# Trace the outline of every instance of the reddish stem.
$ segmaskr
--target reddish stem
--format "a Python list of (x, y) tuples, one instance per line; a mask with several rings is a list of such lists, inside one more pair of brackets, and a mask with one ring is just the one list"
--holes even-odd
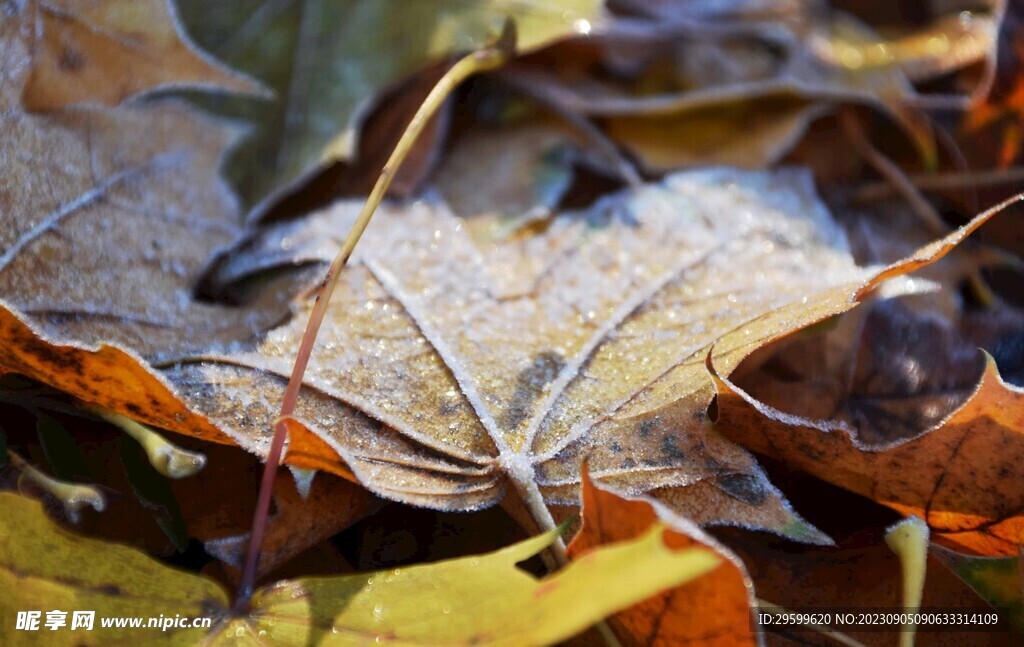
[(262, 543), (268, 520), (271, 496), (276, 473), (281, 461), (287, 430), (286, 420), (293, 414), (314, 344), (339, 276), (374, 212), (387, 190), (395, 173), (422, 131), (453, 90), (472, 75), (496, 69), (506, 62), (514, 48), (514, 34), (509, 24), (496, 44), (462, 58), (438, 81), (409, 124), (384, 167), (360, 214), (331, 265), (317, 293), (316, 300), (301, 341), (285, 393), (278, 421), (275, 427), (262, 478), (248, 547), (234, 610), (240, 613), (246, 610), (253, 592)]

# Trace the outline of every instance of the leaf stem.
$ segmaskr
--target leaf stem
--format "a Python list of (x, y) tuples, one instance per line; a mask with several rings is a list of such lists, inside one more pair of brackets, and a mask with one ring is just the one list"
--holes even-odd
[(235, 605), (235, 611), (241, 611), (247, 607), (253, 591), (260, 551), (269, 513), (271, 495), (276, 472), (281, 460), (287, 429), (284, 420), (293, 414), (306, 370), (317, 335), (326, 313), (327, 306), (343, 269), (397, 171), (421, 133), (452, 91), (473, 75), (493, 70), (505, 64), (513, 51), (514, 35), (508, 23), (501, 38), (493, 45), (463, 57), (448, 70), (431, 91), (412, 119), (385, 165), (360, 214), (330, 266), (317, 292), (315, 303), (303, 335), (284, 396), (279, 419), (276, 423), (265, 466), (253, 521), (252, 529)]

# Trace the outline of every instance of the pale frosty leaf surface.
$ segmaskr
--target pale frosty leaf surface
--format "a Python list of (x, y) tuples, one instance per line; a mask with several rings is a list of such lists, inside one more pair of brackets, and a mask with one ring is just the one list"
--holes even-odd
[[(605, 199), (586, 211), (556, 215), (542, 231), (486, 244), (472, 242), (463, 222), (437, 203), (383, 209), (370, 226), (332, 302), (305, 379), (296, 417), (335, 448), (367, 487), (389, 498), (445, 509), (471, 509), (498, 502), (510, 473), (516, 486), (538, 487), (549, 504), (577, 504), (581, 461), (588, 456), (594, 477), (624, 493), (650, 494), (702, 522), (746, 523), (806, 537), (813, 535), (791, 511), (748, 453), (709, 430), (704, 413), (715, 392), (704, 362), (710, 350), (724, 371), (767, 341), (852, 305), (852, 296), (870, 275), (851, 261), (844, 236), (816, 196), (808, 173), (796, 170), (762, 173), (715, 169), (672, 176), (663, 183)], [(226, 429), (244, 427), (254, 450), (263, 450), (291, 366), (306, 319), (308, 304), (290, 322), (236, 353), (206, 353), (164, 371), (187, 402)], [(344, 202), (304, 221), (269, 227), (220, 266), (221, 281), (228, 282), (274, 266), (330, 259), (359, 206)]]

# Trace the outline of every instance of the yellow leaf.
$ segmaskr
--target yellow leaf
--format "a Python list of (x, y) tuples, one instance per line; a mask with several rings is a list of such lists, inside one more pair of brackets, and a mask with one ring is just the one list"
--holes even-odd
[[(569, 637), (614, 612), (658, 592), (712, 572), (722, 559), (704, 548), (669, 549), (664, 540), (664, 527), (657, 525), (638, 539), (598, 549), (562, 570), (539, 581), (515, 565), (537, 554), (556, 538), (553, 531), (492, 553), (424, 565), (359, 575), (307, 578), (279, 582), (255, 592), (249, 612), (232, 619), (227, 595), (216, 582), (169, 568), (133, 549), (73, 535), (48, 520), (39, 503), (5, 492), (0, 496), (0, 585), (5, 593), (0, 599), (0, 636), (4, 645), (35, 645), (44, 637), (49, 645), (83, 646), (121, 644), (210, 645), (356, 645), (379, 640), (391, 645), (503, 645), (550, 644)], [(16, 611), (89, 610), (97, 612), (93, 631), (42, 628), (39, 632), (13, 630)], [(160, 617), (211, 617), (212, 629), (102, 628), (102, 619), (112, 617)]]

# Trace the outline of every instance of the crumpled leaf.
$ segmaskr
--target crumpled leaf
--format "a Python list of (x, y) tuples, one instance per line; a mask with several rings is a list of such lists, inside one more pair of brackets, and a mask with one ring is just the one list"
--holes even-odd
[(664, 534), (666, 543), (676, 549), (696, 546), (709, 548), (723, 558), (721, 564), (708, 574), (623, 610), (608, 620), (618, 638), (626, 645), (668, 646), (677, 645), (757, 645), (761, 642), (751, 628), (751, 609), (755, 604), (750, 579), (738, 558), (714, 539), (689, 522), (675, 516), (661, 505), (623, 498), (598, 486), (584, 473), (582, 492), (582, 527), (568, 547), (569, 556), (574, 560), (585, 559), (592, 551), (609, 544), (635, 539), (659, 523), (659, 517), (669, 520), (671, 529)]
[(30, 110), (52, 110), (78, 103), (118, 104), (133, 95), (171, 86), (200, 87), (237, 92), (252, 93), (261, 91), (259, 84), (221, 66), (196, 49), (180, 28), (173, 0), (105, 0), (82, 3), (70, 0), (46, 0), (34, 3), (38, 22), (31, 31), (39, 35), (33, 42), (33, 59), (22, 97), (25, 107)]
[(1004, 307), (968, 311), (951, 321), (925, 308), (939, 295), (927, 294), (871, 303), (840, 318), (822, 333), (781, 341), (782, 349), (765, 348), (770, 357), (760, 369), (735, 379), (736, 384), (755, 399), (771, 407), (802, 418), (835, 421), (855, 430), (860, 443), (871, 446), (882, 446), (913, 438), (939, 425), (971, 398), (976, 389), (986, 363), (977, 348), (989, 349), (1000, 363), (1012, 366), (1017, 362), (1024, 326), (1024, 313)]
[[(550, 644), (575, 634), (608, 614), (656, 592), (709, 573), (722, 561), (711, 551), (699, 548), (676, 550), (665, 544), (663, 527), (657, 526), (639, 539), (594, 551), (588, 558), (540, 581), (515, 566), (545, 548), (558, 534), (553, 531), (493, 553), (425, 565), (358, 575), (285, 580), (256, 591), (249, 612), (239, 618), (230, 618), (227, 593), (209, 579), (168, 568), (136, 550), (70, 534), (47, 519), (40, 504), (8, 493), (0, 493), (0, 581), (7, 593), (0, 600), (0, 614), (9, 619), (20, 609), (95, 609), (97, 617), (93, 631), (58, 631), (46, 636), (53, 645), (107, 645), (124, 639), (124, 628), (101, 628), (100, 618), (115, 616), (158, 617), (196, 616), (213, 618), (212, 629), (134, 629), (130, 639), (141, 644), (193, 645), (205, 640), (205, 644), (354, 645), (386, 638), (395, 644), (460, 644), (493, 645)], [(6, 635), (5, 644), (36, 644), (38, 634), (20, 631)], [(600, 586), (601, 596), (587, 595)]]
[(245, 143), (231, 159), (245, 170), (233, 173), (247, 178), (241, 192), (256, 205), (254, 217), (262, 214), (286, 191), (332, 162), (348, 160), (357, 150), (359, 126), (374, 98), (390, 85), (452, 52), (480, 47), (507, 15), (516, 21), (518, 49), (527, 52), (601, 21), (600, 0), (566, 0), (526, 4), (512, 0), (418, 2), (404, 3), (400, 11), (388, 0), (305, 1), (282, 4), (264, 0), (250, 0), (211, 7), (206, 1), (186, 0), (179, 3), (186, 23), (196, 39), (222, 60), (261, 79), (277, 91), (279, 100), (267, 104), (225, 105), (221, 109), (254, 122), (259, 130), (257, 137)]
[[(439, 509), (474, 509), (498, 502), (511, 482), (536, 511), (539, 497), (554, 505), (578, 504), (581, 461), (588, 456), (594, 478), (621, 493), (650, 496), (700, 523), (736, 523), (764, 527), (805, 540), (824, 540), (793, 514), (750, 456), (706, 427), (704, 411), (715, 393), (703, 363), (710, 352), (724, 374), (766, 342), (856, 305), (857, 299), (878, 282), (935, 260), (990, 215), (880, 272), (855, 267), (846, 251), (844, 238), (814, 194), (809, 176), (798, 171), (759, 173), (720, 169), (671, 176), (663, 183), (606, 199), (585, 212), (558, 215), (539, 233), (477, 246), (461, 221), (435, 205), (379, 212), (347, 269), (307, 371), (295, 418), (339, 453), (363, 485), (385, 497)], [(163, 371), (188, 403), (258, 451), (266, 451), (267, 435), (306, 320), (302, 314), (246, 349), (204, 353)], [(338, 244), (331, 238), (348, 229), (357, 205), (344, 202), (303, 222), (272, 226), (217, 268), (226, 283), (271, 267), (333, 258)]]
[(1024, 537), (1024, 487), (1014, 476), (1024, 457), (1024, 391), (1002, 381), (992, 357), (986, 354), (985, 370), (977, 390), (963, 406), (934, 429), (910, 439), (902, 439), (879, 445), (869, 444), (843, 421), (814, 421), (783, 413), (760, 403), (722, 377), (718, 378), (720, 420), (715, 428), (751, 450), (772, 456), (822, 479), (871, 498), (907, 515), (914, 514), (925, 520), (939, 541), (983, 555), (1000, 556), (1015, 554)]

